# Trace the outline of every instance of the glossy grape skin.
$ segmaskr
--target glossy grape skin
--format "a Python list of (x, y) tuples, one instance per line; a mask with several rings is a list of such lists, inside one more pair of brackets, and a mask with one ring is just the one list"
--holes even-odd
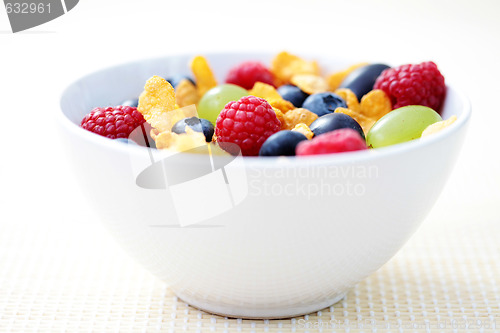
[(236, 85), (230, 84), (223, 84), (209, 90), (205, 94), (201, 99), (198, 105), (198, 116), (205, 119), (209, 120), (214, 125), (219, 114), (228, 102), (233, 101), (237, 101), (242, 97), (248, 95), (248, 91)]
[(302, 107), (303, 103), (305, 100), (309, 95), (301, 90), (301, 89), (297, 87), (292, 85), (287, 84), (281, 86), (277, 89), (278, 93), (282, 96), (282, 98), (290, 102), (297, 108), (298, 108)]
[(369, 131), (366, 137), (368, 146), (372, 148), (378, 148), (404, 142), (413, 140), (419, 138), (426, 127), (432, 124), (442, 120), (439, 114), (432, 109), (424, 106), (413, 105), (399, 108), (390, 112), (378, 120)]
[(385, 70), (391, 68), (384, 64), (371, 64), (369, 65), (363, 66), (356, 69), (347, 76), (342, 82), (339, 88), (345, 88), (349, 89), (356, 95), (359, 101), (366, 94), (372, 90), (376, 80), (381, 73)]

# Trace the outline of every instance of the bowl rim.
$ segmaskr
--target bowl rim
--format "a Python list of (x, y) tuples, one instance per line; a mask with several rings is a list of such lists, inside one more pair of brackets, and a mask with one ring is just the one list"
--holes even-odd
[[(462, 109), (460, 114), (452, 125), (424, 139), (418, 139), (389, 146), (373, 149), (332, 154), (304, 156), (287, 156), (265, 157), (259, 156), (245, 157), (245, 166), (273, 168), (290, 167), (300, 167), (313, 165), (358, 163), (373, 159), (385, 157), (424, 148), (430, 145), (436, 144), (457, 132), (468, 124), (472, 111), (470, 100), (462, 91), (447, 83), (447, 95), (451, 89), (460, 99)], [(137, 146), (131, 146), (123, 144), (118, 144), (109, 139), (85, 130), (69, 119), (63, 109), (62, 101), (64, 97), (73, 86), (100, 72), (113, 70), (146, 62), (152, 62), (175, 57), (186, 57), (195, 55), (181, 54), (171, 54), (162, 57), (148, 58), (119, 64), (98, 69), (75, 80), (65, 87), (59, 95), (59, 109), (56, 115), (56, 121), (73, 135), (77, 136), (91, 144), (129, 154), (148, 154), (148, 148)], [(271, 53), (205, 53), (204, 57), (237, 55), (260, 56), (269, 56)], [(311, 56), (307, 53), (300, 55)]]

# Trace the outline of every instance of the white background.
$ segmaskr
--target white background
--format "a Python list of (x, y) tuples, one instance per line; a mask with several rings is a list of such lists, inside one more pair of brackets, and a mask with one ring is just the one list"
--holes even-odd
[[(283, 50), (339, 55), (357, 60), (380, 60), (395, 64), (434, 60), (448, 81), (464, 91), (473, 103), (473, 121), (459, 165), (448, 185), (477, 178), (498, 185), (499, 151), (497, 133), (500, 122), (500, 2), (496, 0), (346, 1), (166, 1), (82, 0), (72, 11), (56, 20), (22, 33), (12, 34), (5, 11), (0, 8), (0, 72), (1, 138), (2, 156), (1, 169), (2, 223), (35, 221), (47, 223), (72, 216), (87, 223), (92, 214), (87, 212), (61, 151), (53, 119), (58, 110), (58, 98), (67, 84), (85, 74), (108, 66), (133, 60), (170, 54), (192, 52), (263, 50), (272, 52)], [(474, 195), (467, 199), (482, 201), (485, 206), (476, 214), (485, 214), (492, 194), (470, 188)], [(468, 206), (454, 205), (445, 209), (464, 210)], [(498, 187), (491, 186), (498, 196)]]
[[(0, 140), (2, 156), (0, 162), (0, 220), (2, 225), (23, 226), (23, 233), (16, 233), (17, 237), (30, 233), (30, 225), (44, 225), (56, 231), (58, 225), (74, 225), (80, 231), (87, 227), (99, 230), (96, 216), (89, 209), (79, 190), (60, 145), (54, 115), (59, 112), (58, 99), (65, 86), (85, 74), (112, 65), (138, 59), (161, 56), (174, 53), (241, 51), (290, 51), (338, 55), (352, 58), (354, 62), (362, 60), (377, 60), (395, 64), (434, 60), (448, 81), (464, 91), (473, 103), (473, 120), (461, 157), (441, 198), (426, 223), (436, 223), (442, 217), (462, 223), (473, 223), (478, 219), (500, 224), (498, 208), (500, 192), (498, 129), (500, 124), (500, 6), (499, 0), (341, 1), (168, 1), (82, 0), (73, 10), (56, 20), (22, 33), (12, 34), (5, 11), (0, 7)], [(68, 227), (54, 237), (73, 237), (77, 242), (80, 235)], [(82, 251), (98, 251), (89, 247)]]

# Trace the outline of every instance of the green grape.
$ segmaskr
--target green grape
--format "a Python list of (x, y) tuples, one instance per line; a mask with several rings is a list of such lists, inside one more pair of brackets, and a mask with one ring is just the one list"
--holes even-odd
[(219, 114), (227, 103), (231, 101), (237, 101), (242, 97), (248, 95), (248, 91), (236, 85), (230, 84), (223, 84), (209, 90), (205, 94), (201, 99), (198, 105), (198, 114), (200, 118), (207, 119), (215, 125), (216, 120)]
[(378, 120), (369, 131), (366, 137), (367, 141), (367, 145), (373, 148), (377, 148), (387, 146), (412, 140), (419, 138), (426, 127), (432, 124), (442, 120), (439, 114), (429, 107), (415, 105), (398, 108), (390, 112)]

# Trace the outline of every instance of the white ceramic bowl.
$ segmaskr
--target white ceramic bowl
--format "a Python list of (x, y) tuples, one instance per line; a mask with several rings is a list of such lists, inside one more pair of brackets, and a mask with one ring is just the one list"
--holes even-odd
[[(340, 300), (350, 288), (386, 263), (405, 243), (430, 211), (445, 183), (456, 159), (464, 138), (471, 110), (468, 99), (449, 86), (442, 118), (457, 115), (458, 119), (453, 126), (424, 140), (418, 140), (375, 150), (301, 158), (237, 158), (226, 166), (224, 175), (221, 168), (188, 182), (186, 178), (169, 175), (168, 189), (153, 189), (156, 183), (161, 184), (165, 179), (153, 173), (152, 184), (138, 186), (138, 176), (154, 162), (163, 160), (164, 156), (143, 147), (130, 146), (104, 138), (79, 128), (80, 121), (93, 107), (119, 104), (123, 100), (138, 96), (149, 76), (189, 72), (187, 64), (192, 56), (173, 56), (127, 64), (99, 71), (76, 81), (63, 94), (59, 119), (74, 167), (74, 171), (94, 208), (121, 245), (144, 266), (169, 285), (180, 298), (194, 306), (207, 311), (232, 317), (267, 318), (289, 317), (320, 310)], [(229, 67), (243, 60), (257, 59), (269, 64), (272, 54), (212, 54), (207, 56), (221, 82)], [(198, 170), (206, 166), (201, 155), (185, 154), (167, 163), (176, 170)], [(325, 72), (344, 68), (350, 61), (326, 57), (316, 57)]]

